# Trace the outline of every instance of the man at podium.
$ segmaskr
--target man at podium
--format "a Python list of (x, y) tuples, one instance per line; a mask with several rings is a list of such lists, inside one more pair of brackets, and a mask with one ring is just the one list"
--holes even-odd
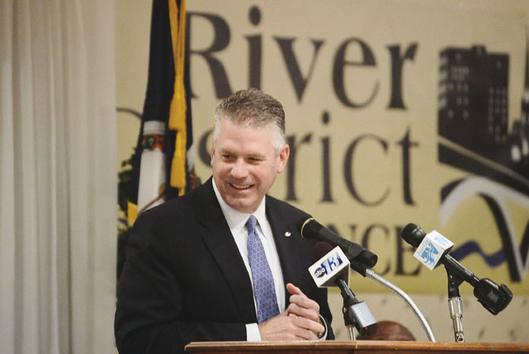
[(326, 290), (317, 288), (307, 270), (312, 262), (311, 242), (301, 238), (295, 223), (308, 214), (288, 204), (267, 195), (276, 178), (285, 168), (290, 150), (285, 139), (285, 116), (281, 103), (255, 88), (237, 92), (221, 102), (216, 111), (211, 154), (212, 178), (186, 196), (169, 201), (142, 214), (134, 224), (127, 252), (127, 259), (118, 286), (115, 334), (119, 353), (181, 353), (190, 341), (256, 341), (332, 339), (331, 317)]

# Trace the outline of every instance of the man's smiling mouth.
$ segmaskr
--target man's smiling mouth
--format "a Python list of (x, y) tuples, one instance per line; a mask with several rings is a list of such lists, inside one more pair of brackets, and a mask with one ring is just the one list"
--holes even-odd
[(253, 186), (253, 184), (247, 185), (237, 185), (230, 183), (229, 184), (230, 186), (235, 189), (241, 191), (249, 189)]

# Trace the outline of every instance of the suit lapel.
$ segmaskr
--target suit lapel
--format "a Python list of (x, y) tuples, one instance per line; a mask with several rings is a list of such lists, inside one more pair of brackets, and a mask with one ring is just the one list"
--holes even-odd
[(230, 288), (231, 288), (233, 297), (240, 311), (241, 321), (248, 322), (256, 322), (255, 308), (253, 300), (253, 293), (249, 276), (234, 239), (217, 200), (213, 190), (211, 179), (209, 179), (202, 188), (198, 195), (199, 199), (197, 214), (199, 215), (199, 221), (205, 229), (201, 236), (216, 262)]

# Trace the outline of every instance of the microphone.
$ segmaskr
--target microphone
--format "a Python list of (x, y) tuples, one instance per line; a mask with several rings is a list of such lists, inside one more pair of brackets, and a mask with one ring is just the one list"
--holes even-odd
[(339, 246), (333, 248), (328, 242), (319, 241), (313, 247), (313, 257), (317, 259), (315, 263), (309, 267), (309, 273), (316, 284), (319, 288), (337, 286), (340, 288), (343, 299), (343, 310), (344, 320), (350, 331), (351, 338), (354, 339), (354, 334), (351, 330), (353, 325), (360, 333), (364, 333), (368, 327), (376, 323), (375, 319), (367, 305), (364, 301), (359, 301), (347, 284), (349, 276), (349, 267), (350, 263), (347, 257)]
[(341, 237), (329, 229), (322, 225), (313, 218), (311, 217), (299, 220), (297, 225), (302, 237), (326, 242), (333, 246), (339, 246), (346, 255), (352, 268), (365, 276), (365, 272), (367, 268), (372, 268), (376, 263), (378, 259), (377, 255), (357, 244), (347, 240)]
[(417, 250), (414, 255), (418, 260), (432, 270), (436, 265), (440, 263), (444, 265), (448, 273), (470, 284), (474, 289), (473, 294), (483, 306), (490, 312), (495, 315), (507, 307), (512, 299), (513, 295), (510, 289), (504, 284), (499, 285), (487, 278), (481, 279), (451, 256), (448, 252), (454, 244), (436, 231), (426, 234), (424, 230), (413, 223), (408, 223), (401, 232), (401, 237), (409, 244), (417, 248)]

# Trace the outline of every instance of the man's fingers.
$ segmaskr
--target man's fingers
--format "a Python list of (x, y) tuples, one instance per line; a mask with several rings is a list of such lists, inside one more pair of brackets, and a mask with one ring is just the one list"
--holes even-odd
[(319, 323), (320, 321), (319, 316), (319, 312), (320, 308), (317, 302), (307, 297), (299, 288), (289, 282), (287, 285), (287, 290), (291, 295), (289, 299), (290, 303), (286, 311), (290, 314), (294, 314), (300, 317), (306, 318), (312, 321)]
[(305, 339), (318, 339), (321, 333), (325, 333), (325, 328), (320, 321), (320, 317), (319, 312), (320, 308), (318, 303), (305, 295), (301, 290), (301, 289), (290, 283), (287, 283), (287, 290), (291, 296), (289, 299), (290, 303), (286, 311), (293, 320), (296, 321), (296, 326), (309, 331), (311, 333), (306, 333), (305, 331), (298, 333)]
[(323, 333), (324, 327), (318, 322), (313, 321), (306, 318), (300, 317), (294, 314), (290, 314), (287, 316), (277, 316), (269, 320), (259, 324), (259, 328), (262, 340), (315, 340), (319, 338), (318, 334)]
[(287, 311), (290, 315), (291, 314), (311, 320), (317, 322), (319, 322), (319, 311), (318, 311), (314, 309), (308, 309), (300, 306), (295, 303), (292, 303), (288, 306)]
[(287, 285), (287, 291), (291, 294), (290, 299), (290, 303), (294, 303), (303, 308), (312, 309), (319, 312), (319, 304), (315, 301), (307, 297), (299, 288), (289, 282)]
[(319, 304), (315, 301), (307, 297), (303, 294), (304, 295), (294, 295), (290, 296), (289, 301), (290, 299), (290, 303), (293, 303), (303, 308), (310, 309), (319, 312)]
[(324, 332), (325, 331), (325, 327), (319, 322), (319, 318), (317, 322), (306, 318), (300, 317), (294, 317), (293, 320), (295, 323), (296, 327), (307, 330), (311, 333), (309, 334), (308, 334), (304, 331), (303, 330), (304, 335), (307, 335), (306, 339), (317, 339), (319, 338), (319, 334)]
[(291, 283), (287, 283), (287, 285), (286, 287), (288, 292), (292, 295), (303, 294), (303, 293), (300, 288)]

